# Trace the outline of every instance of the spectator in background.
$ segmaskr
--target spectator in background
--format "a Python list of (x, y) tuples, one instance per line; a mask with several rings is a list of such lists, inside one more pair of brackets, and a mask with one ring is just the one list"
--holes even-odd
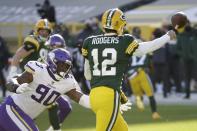
[[(154, 71), (153, 76), (153, 83), (155, 86), (156, 82), (163, 82), (163, 97), (166, 98), (167, 96), (167, 94), (170, 88), (170, 85), (168, 75), (169, 74), (167, 62), (167, 53), (166, 46), (165, 46), (153, 52), (152, 60), (153, 64)], [(161, 29), (159, 28), (156, 28), (153, 33), (153, 39), (161, 37), (161, 36), (166, 33)]]
[(55, 7), (54, 6), (50, 4), (50, 0), (45, 0), (43, 4), (44, 5), (36, 4), (36, 5), (38, 8), (37, 13), (38, 11), (38, 13), (42, 19), (46, 19), (45, 18), (49, 20), (49, 22), (51, 22), (54, 26), (56, 23), (56, 14)]
[(192, 29), (194, 34), (193, 35), (194, 41), (193, 39), (192, 47), (192, 51), (194, 55), (195, 65), (195, 70), (194, 83), (193, 88), (197, 90), (197, 53), (196, 48), (197, 50), (197, 24), (192, 26), (194, 27)]
[(197, 47), (197, 30), (191, 27), (190, 23), (188, 21), (188, 23), (185, 27), (181, 28), (178, 29), (177, 42), (177, 48), (179, 55), (180, 55), (184, 65), (184, 70), (186, 86), (185, 94), (185, 98), (188, 99), (190, 98), (190, 92), (191, 94), (190, 87), (190, 83), (192, 78), (196, 80), (197, 80), (196, 70), (197, 64), (197, 55), (196, 51)]
[(132, 31), (132, 35), (137, 39), (141, 41), (146, 41), (142, 38), (141, 34), (141, 31), (139, 27), (134, 27)]
[(101, 33), (101, 30), (99, 26), (98, 19), (96, 18), (91, 18), (85, 21), (85, 28), (77, 35), (76, 39), (76, 43), (79, 48), (81, 48), (82, 45), (84, 40), (86, 40), (84, 39), (92, 35), (96, 35)]
[(0, 36), (0, 86), (2, 89), (3, 94), (2, 95), (4, 98), (6, 95), (6, 86), (5, 88), (6, 79), (4, 75), (3, 71), (5, 68), (8, 69), (8, 60), (11, 56), (11, 55), (7, 47), (5, 40)]
[[(80, 52), (81, 50), (82, 45), (84, 40), (86, 39), (84, 38), (90, 37), (88, 36), (99, 34), (101, 31), (100, 27), (99, 29), (99, 24), (97, 19), (95, 18), (91, 18), (86, 21), (85, 22), (85, 28), (80, 32), (79, 33), (76, 37), (75, 47), (78, 47), (78, 51), (77, 52)], [(83, 85), (80, 87), (89, 87), (89, 83), (86, 80), (84, 76), (84, 66), (83, 68), (84, 59), (81, 54), (77, 54), (79, 53), (75, 54), (73, 54), (74, 58), (73, 56), (73, 73), (77, 81)], [(89, 94), (89, 89), (83, 88), (82, 90), (85, 94)], [(74, 52), (76, 53), (76, 51), (72, 52), (74, 53)]]
[[(176, 93), (180, 93), (182, 89), (182, 87), (181, 83), (182, 77), (183, 75), (181, 71), (182, 63), (180, 62), (180, 58), (177, 52), (177, 42), (175, 40), (171, 40), (171, 42), (170, 40), (166, 46), (167, 48), (167, 57), (168, 63), (167, 61), (168, 66), (169, 74), (168, 78), (173, 81), (170, 81), (171, 84), (169, 85), (174, 85), (176, 87), (175, 90)], [(166, 33), (169, 29), (170, 30), (174, 28), (172, 26), (168, 24), (164, 24), (162, 28)]]

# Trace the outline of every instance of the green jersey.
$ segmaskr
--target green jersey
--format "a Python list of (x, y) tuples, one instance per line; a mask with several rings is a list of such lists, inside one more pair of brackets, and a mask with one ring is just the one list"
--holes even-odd
[(96, 36), (88, 37), (84, 42), (82, 50), (82, 54), (85, 58), (89, 60), (90, 67), (92, 78), (90, 82), (91, 84), (91, 88), (94, 88), (100, 86), (106, 86), (114, 89), (118, 91), (120, 91), (121, 84), (123, 75), (127, 68), (129, 63), (129, 59), (130, 57), (137, 48), (138, 46), (138, 42), (130, 35), (125, 35), (119, 36), (115, 35), (111, 36), (103, 35), (98, 35)]
[(130, 58), (129, 69), (127, 73), (127, 76), (130, 77), (131, 76), (139, 70), (137, 69), (144, 68), (142, 69), (147, 69), (150, 65), (150, 55), (144, 55), (139, 57), (137, 56), (133, 56)]
[(133, 69), (141, 67), (143, 68), (148, 67), (150, 62), (149, 61), (149, 56), (148, 55), (144, 55), (139, 57), (137, 56), (132, 56), (132, 58), (130, 60), (130, 69)]
[(44, 43), (45, 42), (40, 41), (37, 37), (33, 35), (30, 35), (26, 37), (23, 44), (23, 48), (28, 51), (33, 49), (34, 50), (31, 54), (27, 56), (21, 61), (20, 66), (22, 70), (24, 69), (24, 65), (29, 61), (33, 60), (37, 60), (41, 57), (42, 58), (46, 57), (46, 56), (48, 52), (48, 50)]

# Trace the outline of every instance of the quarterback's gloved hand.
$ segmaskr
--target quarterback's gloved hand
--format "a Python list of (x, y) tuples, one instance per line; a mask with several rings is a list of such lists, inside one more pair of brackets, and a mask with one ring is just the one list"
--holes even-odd
[(16, 89), (16, 93), (20, 93), (18, 94), (22, 93), (32, 90), (29, 86), (29, 84), (28, 83), (24, 83), (22, 84)]
[(123, 114), (123, 112), (128, 111), (130, 109), (131, 109), (132, 104), (128, 99), (127, 103), (123, 104), (121, 104), (120, 109), (121, 114)]

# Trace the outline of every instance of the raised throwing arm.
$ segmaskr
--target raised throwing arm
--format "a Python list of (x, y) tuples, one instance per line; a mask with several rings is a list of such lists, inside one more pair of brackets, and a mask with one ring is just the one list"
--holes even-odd
[(159, 38), (155, 39), (151, 41), (144, 42), (140, 42), (138, 47), (133, 54), (133, 55), (137, 56), (141, 56), (148, 53), (152, 52), (160, 48), (166, 44), (169, 40), (172, 40), (176, 38), (176, 35), (174, 31), (172, 30), (171, 30), (166, 33), (166, 34)]

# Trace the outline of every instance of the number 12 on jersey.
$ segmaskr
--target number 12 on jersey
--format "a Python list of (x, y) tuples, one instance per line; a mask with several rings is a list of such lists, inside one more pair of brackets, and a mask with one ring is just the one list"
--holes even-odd
[[(91, 51), (91, 56), (92, 54), (94, 64), (93, 69), (93, 76), (112, 76), (116, 75), (116, 67), (113, 67), (113, 66), (117, 61), (117, 51), (113, 48), (105, 48), (102, 52), (102, 56), (100, 57), (104, 58), (104, 57), (111, 56), (110, 60), (109, 58), (108, 60), (107, 58), (105, 59), (100, 63), (99, 62), (98, 49), (96, 48)], [(98, 65), (101, 64), (101, 71), (98, 67), (100, 66)]]

